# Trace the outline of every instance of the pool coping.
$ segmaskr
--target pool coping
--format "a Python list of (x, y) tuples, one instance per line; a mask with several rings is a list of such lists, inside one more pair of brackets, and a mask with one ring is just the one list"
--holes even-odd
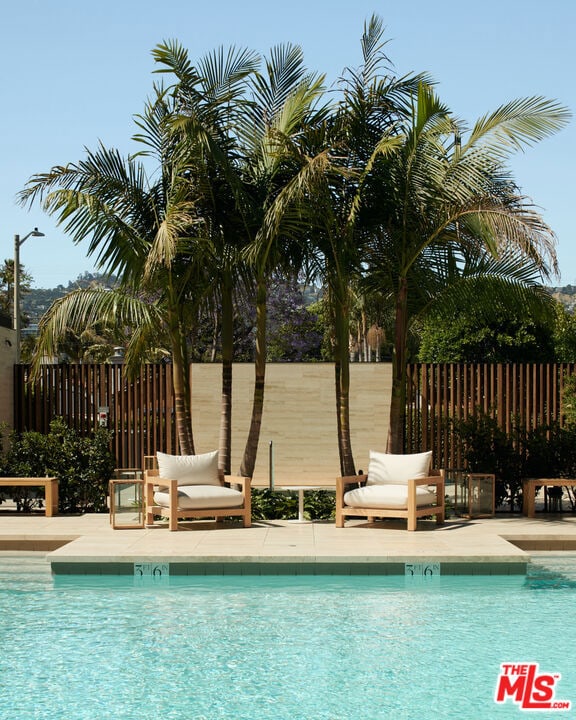
[(525, 573), (532, 552), (550, 551), (559, 552), (576, 550), (576, 517), (529, 520), (518, 516), (472, 521), (451, 520), (439, 528), (433, 523), (420, 523), (417, 532), (408, 532), (400, 522), (370, 524), (362, 521), (337, 530), (332, 523), (295, 524), (288, 521), (261, 521), (246, 529), (235, 523), (224, 523), (218, 526), (208, 522), (191, 524), (174, 533), (160, 527), (149, 529), (111, 530), (107, 514), (83, 516), (0, 518), (0, 551), (44, 551), (54, 574), (134, 574), (136, 565), (163, 566), (173, 575), (312, 575), (317, 574), (360, 575), (405, 575), (407, 565), (421, 567), (435, 563), (443, 575), (512, 575)]

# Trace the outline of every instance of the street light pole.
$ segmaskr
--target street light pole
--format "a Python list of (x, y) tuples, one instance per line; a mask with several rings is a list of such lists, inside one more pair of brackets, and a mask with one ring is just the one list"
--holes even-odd
[(13, 289), (14, 293), (13, 310), (13, 325), (16, 335), (16, 364), (20, 363), (21, 324), (20, 305), (20, 246), (30, 237), (44, 237), (44, 233), (38, 231), (38, 227), (21, 238), (17, 233), (14, 237), (14, 252)]

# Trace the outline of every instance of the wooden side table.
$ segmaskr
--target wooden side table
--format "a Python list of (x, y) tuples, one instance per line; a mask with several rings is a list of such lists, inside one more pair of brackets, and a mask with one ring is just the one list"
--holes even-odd
[(527, 478), (523, 480), (523, 513), (528, 517), (535, 518), (535, 498), (538, 487), (576, 487), (576, 478)]

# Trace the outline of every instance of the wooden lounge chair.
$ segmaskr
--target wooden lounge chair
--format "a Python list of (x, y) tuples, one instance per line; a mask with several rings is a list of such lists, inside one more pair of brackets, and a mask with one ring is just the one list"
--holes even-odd
[[(158, 468), (145, 470), (144, 477), (147, 525), (153, 525), (155, 516), (168, 516), (170, 531), (178, 530), (178, 519), (213, 518), (217, 521), (225, 517), (238, 516), (242, 518), (244, 527), (251, 527), (251, 479), (246, 477), (226, 476), (218, 469), (218, 451), (190, 456), (175, 456), (157, 452)], [(233, 485), (241, 487), (236, 489)]]
[(443, 523), (445, 518), (445, 505), (444, 474), (442, 470), (430, 470), (431, 453), (422, 453), (407, 455), (393, 455), (371, 451), (368, 474), (336, 478), (336, 526), (342, 528), (345, 524), (346, 517), (367, 517), (370, 523), (376, 518), (406, 518), (408, 531), (415, 531), (418, 518), (435, 515), (437, 524)]

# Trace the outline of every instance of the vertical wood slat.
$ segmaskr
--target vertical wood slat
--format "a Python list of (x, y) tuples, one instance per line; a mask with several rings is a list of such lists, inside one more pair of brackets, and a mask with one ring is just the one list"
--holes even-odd
[[(420, 419), (421, 437), (428, 437), (430, 430), (428, 421), (430, 414), (430, 373), (428, 365), (420, 365), (420, 373), (422, 381), (420, 396), (420, 404), (419, 411)], [(425, 448), (428, 449), (428, 444)]]
[(127, 382), (123, 365), (44, 365), (36, 382), (28, 384), (29, 367), (22, 365), (14, 365), (14, 429), (19, 432), (32, 429), (47, 434), (51, 420), (60, 416), (83, 436), (92, 432), (98, 423), (99, 407), (109, 407), (108, 427), (112, 434), (111, 448), (118, 467), (142, 467), (143, 454), (152, 454), (159, 450), (175, 453), (175, 435), (171, 374), (169, 365), (147, 365), (143, 367), (141, 375), (132, 382)]
[[(87, 434), (96, 426), (98, 407), (109, 407), (109, 428), (113, 434), (112, 447), (119, 467), (141, 467), (143, 455), (153, 455), (158, 450), (174, 453), (178, 451), (175, 424), (170, 365), (159, 364), (144, 366), (140, 377), (128, 383), (122, 365), (43, 365), (39, 379), (32, 385), (27, 384), (29, 368), (18, 364), (14, 369), (14, 406), (15, 428), (18, 432), (30, 429), (48, 433), (51, 420), (59, 415), (82, 434)], [(447, 423), (472, 417), (481, 409), (497, 418), (501, 427), (510, 433), (517, 417), (522, 427), (529, 429), (556, 421), (562, 422), (562, 395), (565, 376), (576, 374), (576, 363), (518, 364), (416, 364), (408, 366), (407, 403), (407, 450), (433, 449), (436, 461), (447, 467), (461, 467), (462, 460), (450, 434), (446, 431)]]
[[(556, 422), (563, 423), (562, 406), (561, 402), (565, 376), (576, 374), (576, 363), (518, 364), (460, 364), (443, 365), (432, 364), (409, 365), (409, 376), (417, 372), (423, 380), (420, 391), (422, 400), (418, 408), (420, 433), (409, 433), (406, 452), (433, 449), (436, 462), (450, 468), (459, 468), (462, 462), (457, 444), (451, 434), (444, 431), (447, 421), (466, 420), (477, 415), (480, 410), (497, 420), (498, 424), (509, 435), (518, 424), (520, 429), (530, 430)], [(413, 396), (408, 402), (414, 402)]]

